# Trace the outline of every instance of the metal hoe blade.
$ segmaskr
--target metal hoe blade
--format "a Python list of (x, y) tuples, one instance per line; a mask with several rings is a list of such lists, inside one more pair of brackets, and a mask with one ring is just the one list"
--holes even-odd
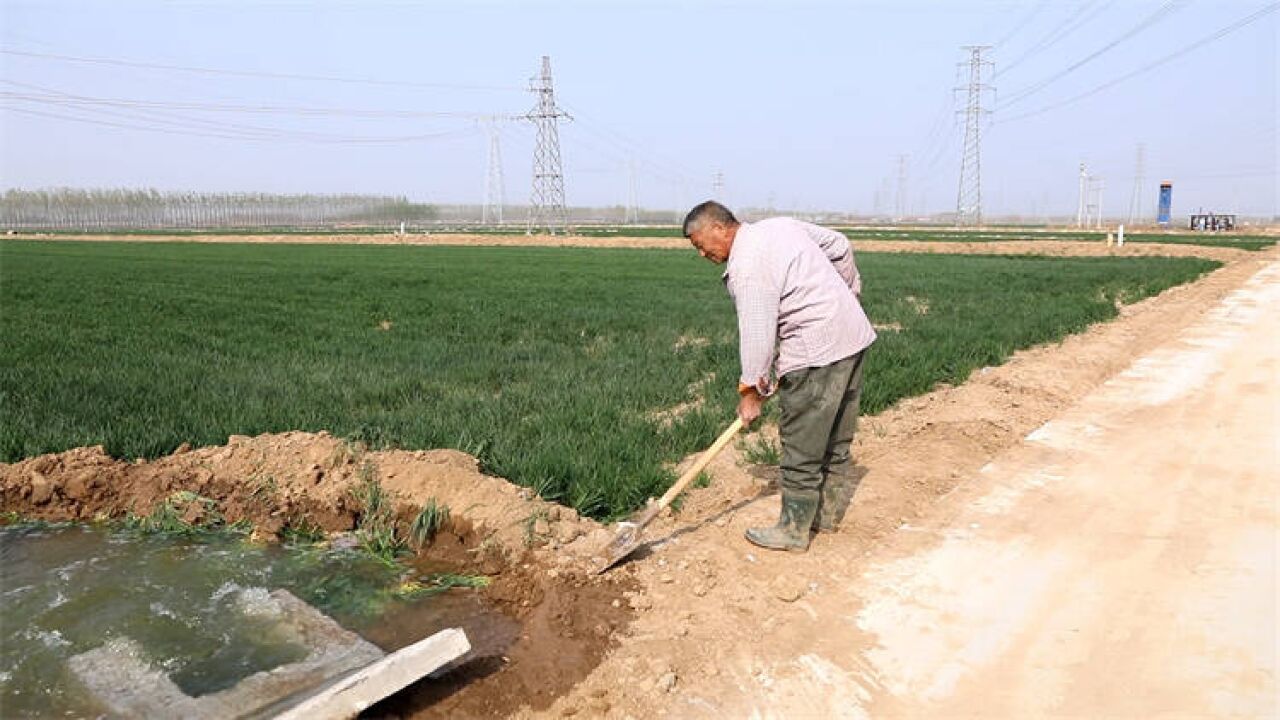
[(631, 519), (618, 523), (615, 537), (605, 549), (605, 556), (603, 564), (596, 570), (596, 574), (601, 574), (616, 565), (627, 557), (642, 545), (642, 536), (643, 530), (658, 514), (660, 507), (652, 503)]
[(657, 501), (651, 499), (644, 509), (627, 521), (619, 522), (616, 537), (605, 550), (606, 554), (603, 565), (597, 570), (596, 575), (602, 573), (615, 565), (632, 553), (641, 545), (640, 539), (643, 529), (679, 496), (706, 466), (729, 442), (743, 426), (742, 418), (736, 418), (733, 422), (716, 440)]

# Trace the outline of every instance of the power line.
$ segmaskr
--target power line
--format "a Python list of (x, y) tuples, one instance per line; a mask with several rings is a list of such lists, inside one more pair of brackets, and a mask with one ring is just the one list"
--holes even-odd
[[(324, 107), (230, 104), (144, 100), (83, 95), (68, 93), (50, 88), (1, 78), (0, 83), (38, 91), (37, 93), (17, 93), (10, 91), (0, 91), (0, 95), (16, 99), (39, 101), (52, 97), (87, 105), (149, 110), (164, 109), (227, 113), (274, 114), (320, 117), (391, 118), (401, 119), (432, 118), (486, 119), (496, 117), (491, 113), (460, 111), (376, 110)], [(511, 115), (503, 119), (517, 119), (521, 116)]]
[[(156, 125), (167, 127), (169, 133), (226, 139), (304, 141), (322, 143), (352, 143), (356, 144), (412, 142), (455, 134), (455, 132), (401, 135), (397, 136), (354, 136), (277, 128), (193, 117), (157, 109), (159, 106), (138, 107), (128, 104), (86, 102), (94, 99), (39, 86), (8, 80), (2, 82), (19, 87), (40, 90), (42, 94), (29, 94), (0, 91), (0, 99), (8, 99), (80, 112), (79, 116), (60, 115), (45, 113), (47, 117), (91, 122), (93, 117), (86, 118), (83, 114), (125, 120), (129, 123), (112, 122), (108, 126), (152, 131)], [(8, 109), (18, 109), (7, 104)]]
[(234, 139), (238, 140), (253, 139), (235, 135), (189, 130), (179, 130), (146, 126), (58, 114), (0, 105), (5, 111), (18, 113), (32, 116), (70, 121), (106, 127), (154, 132), (169, 134), (224, 139)]
[(110, 58), (77, 56), (6, 49), (0, 49), (0, 54), (21, 57), (61, 61), (73, 63), (160, 70), (198, 74), (326, 82), (391, 87), (404, 87), (463, 90), (500, 91), (519, 90), (518, 87), (411, 81), (385, 80), (336, 76), (239, 70), (145, 62)]
[(100, 110), (96, 112), (113, 117), (121, 117), (131, 122), (40, 111), (0, 104), (0, 109), (27, 115), (121, 129), (136, 130), (166, 134), (244, 141), (298, 141), (328, 144), (392, 144), (440, 139), (471, 134), (475, 132), (474, 127), (424, 134), (383, 137), (331, 136), (290, 132), (276, 129), (263, 128), (257, 133), (239, 130), (233, 125), (221, 126), (211, 124), (207, 127), (183, 125), (179, 122), (162, 118), (140, 118), (131, 115)]
[(1146, 73), (1255, 22), (1280, 8), (1280, 3), (1272, 3), (1215, 32), (1139, 68), (1077, 95), (1032, 111), (1004, 119), (998, 122), (1005, 123), (1035, 116), (1079, 101), (1133, 78)]
[(960, 114), (956, 112), (951, 112), (951, 123), (941, 136), (942, 140), (926, 165), (922, 174), (927, 177), (932, 176), (933, 172), (943, 160), (947, 157), (954, 146), (956, 132), (959, 128), (959, 120)]
[(1003, 36), (992, 45), (993, 49), (998, 48), (1011, 39), (1016, 35), (1024, 28), (1049, 4), (1049, 0), (1040, 0), (1030, 11)]
[(1278, 173), (1276, 168), (1265, 168), (1263, 169), (1237, 171), (1229, 172), (1186, 175), (1179, 173), (1177, 176), (1179, 180), (1227, 179), (1236, 179), (1260, 177), (1269, 177), (1275, 180), (1280, 180)]
[(997, 109), (1003, 108), (1021, 101), (1071, 73), (1138, 34), (1150, 28), (1185, 7), (1186, 0), (1169, 0), (1140, 22), (1112, 41), (1058, 72), (1012, 93)]
[[(589, 141), (579, 136), (577, 141), (586, 142), (603, 154), (610, 155), (620, 163), (630, 162), (633, 158), (650, 169), (651, 174), (668, 179), (689, 180), (687, 175), (669, 167), (643, 153), (639, 145), (625, 144), (613, 139), (602, 130), (594, 128), (587, 122), (583, 122), (576, 109), (572, 109), (576, 127), (581, 129), (594, 136), (601, 144)], [(620, 137), (610, 131), (614, 137)]]
[[(1110, 6), (1114, 0), (1110, 0), (1099, 6), (1095, 7), (1097, 0), (1083, 3), (1079, 8), (1062, 23), (1057, 26), (1034, 45), (1012, 61), (1004, 64), (1001, 70), (994, 73), (994, 77), (999, 77), (1020, 65), (1028, 59), (1049, 48), (1089, 22), (1095, 17)], [(1086, 16), (1082, 17), (1092, 7), (1093, 11)]]
[[(944, 145), (950, 141), (951, 130), (954, 130), (956, 116), (954, 112), (955, 100), (955, 91), (949, 88), (928, 130), (925, 140), (921, 147), (917, 157), (934, 157), (935, 151), (939, 150), (939, 143)], [(946, 128), (948, 116), (952, 121), (951, 126)]]
[(595, 135), (603, 141), (615, 146), (621, 151), (619, 157), (625, 160), (633, 157), (662, 174), (687, 182), (700, 174), (667, 157), (663, 157), (651, 147), (629, 138), (596, 121), (588, 114), (576, 107), (565, 105), (565, 109), (573, 114), (577, 126)]

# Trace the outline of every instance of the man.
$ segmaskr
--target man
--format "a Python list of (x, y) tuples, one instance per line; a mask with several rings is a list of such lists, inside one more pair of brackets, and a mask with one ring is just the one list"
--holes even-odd
[(861, 283), (849, 240), (841, 233), (789, 218), (775, 218), (753, 223), (740, 223), (724, 205), (709, 200), (693, 208), (684, 220), (683, 233), (705, 259), (728, 266), (722, 278), (734, 302), (738, 315), (741, 369), (738, 414), (746, 425), (758, 418), (764, 400), (775, 393), (770, 371), (776, 370), (780, 412), (782, 510), (777, 526), (747, 529), (746, 539), (768, 549), (807, 551), (812, 530), (834, 531), (857, 485), (849, 449), (857, 423), (865, 350), (877, 337), (860, 304)]

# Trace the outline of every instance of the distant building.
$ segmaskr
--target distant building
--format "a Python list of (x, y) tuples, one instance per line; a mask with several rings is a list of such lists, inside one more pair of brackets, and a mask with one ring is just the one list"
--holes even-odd
[(1189, 229), (1216, 232), (1221, 231), (1227, 232), (1235, 230), (1236, 214), (1216, 214), (1210, 211), (1209, 213), (1191, 214)]

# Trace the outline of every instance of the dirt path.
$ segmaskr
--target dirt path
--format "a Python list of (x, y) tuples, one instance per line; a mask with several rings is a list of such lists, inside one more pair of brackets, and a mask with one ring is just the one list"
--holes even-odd
[[(630, 601), (640, 612), (618, 645), (585, 681), (539, 716), (706, 717), (1022, 716), (1046, 714), (1274, 713), (1275, 614), (1277, 346), (1277, 255), (1235, 263), (1201, 281), (1128, 308), (1121, 319), (1050, 347), (1019, 353), (1009, 364), (979, 373), (966, 384), (903, 403), (863, 424), (858, 457), (868, 473), (840, 534), (819, 536), (809, 555), (757, 552), (740, 539), (743, 528), (775, 519), (778, 502), (762, 479), (773, 473), (718, 460), (713, 485), (690, 498), (683, 511), (653, 533), (662, 541), (651, 555), (621, 568), (640, 584)], [(1245, 284), (1269, 264), (1264, 280)], [(1062, 419), (1023, 439), (1055, 416)]]
[[(689, 249), (689, 243), (681, 238), (659, 237), (602, 237), (451, 234), (319, 235), (282, 234), (270, 235), (165, 235), (130, 236), (93, 234), (77, 235), (32, 235), (9, 236), (9, 239), (152, 242), (404, 245), (426, 246), (449, 245), (476, 246), (521, 246)], [(960, 254), (1019, 254), (1061, 256), (1100, 256), (1133, 257), (1153, 256), (1200, 257), (1226, 261), (1248, 257), (1252, 252), (1243, 249), (1175, 244), (1131, 243), (1119, 248), (1107, 246), (1102, 240), (1090, 241), (1028, 240), (981, 242), (944, 242), (873, 240), (856, 239), (853, 244), (858, 252), (886, 252)]]
[(894, 538), (854, 587), (862, 607), (852, 622), (873, 637), (870, 647), (853, 654), (832, 646), (830, 660), (851, 671), (846, 682), (883, 690), (877, 714), (1004, 717), (1075, 716), (1153, 717), (1167, 713), (1204, 717), (1276, 715), (1276, 559), (1280, 530), (1276, 475), (1280, 460), (1276, 422), (1280, 415), (1280, 262), (1264, 270), (1172, 343), (1137, 360), (1130, 368), (984, 468), (980, 480), (922, 524), (914, 535)]

